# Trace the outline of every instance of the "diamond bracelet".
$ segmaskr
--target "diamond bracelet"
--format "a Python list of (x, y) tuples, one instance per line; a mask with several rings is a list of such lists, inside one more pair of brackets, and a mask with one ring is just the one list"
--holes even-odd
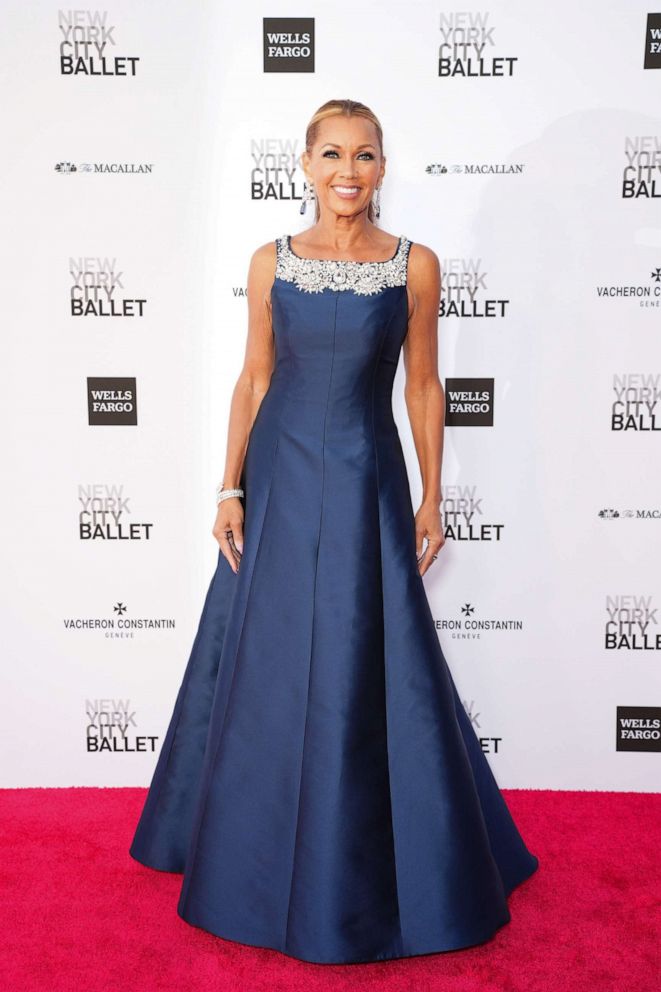
[(216, 487), (216, 506), (224, 499), (236, 496), (240, 497), (244, 496), (244, 490), (241, 488), (236, 488), (224, 490), (224, 483)]

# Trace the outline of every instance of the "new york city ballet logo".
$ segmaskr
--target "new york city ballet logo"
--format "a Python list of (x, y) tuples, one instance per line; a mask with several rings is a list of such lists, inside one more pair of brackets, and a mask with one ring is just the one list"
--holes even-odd
[(489, 518), (483, 505), (485, 497), (478, 494), (477, 486), (461, 485), (443, 485), (442, 511), (445, 539), (460, 542), (499, 542), (502, 538), (505, 524)]
[(116, 258), (103, 258), (91, 256), (69, 257), (69, 272), (71, 279), (69, 295), (70, 315), (76, 317), (113, 318), (132, 318), (145, 316), (146, 299), (128, 295), (125, 288), (125, 275)]
[(93, 754), (108, 753), (112, 754), (143, 753), (155, 753), (156, 743), (160, 738), (156, 735), (146, 735), (138, 733), (136, 714), (129, 699), (96, 698), (85, 700), (86, 731), (85, 735), (86, 751)]
[(484, 318), (489, 319), (506, 317), (510, 300), (495, 296), (490, 290), (488, 274), (479, 258), (447, 258), (443, 264), (443, 283), (439, 311), (439, 315), (444, 317), (453, 316), (464, 318)]
[(661, 135), (645, 135), (625, 138), (624, 147), (624, 161), (621, 187), (621, 198), (626, 199), (661, 199)]
[(490, 13), (486, 11), (456, 11), (451, 13), (441, 12), (439, 27), (441, 39), (438, 49), (438, 76), (443, 77), (461, 78), (490, 77), (513, 77), (518, 58), (511, 55), (496, 54), (496, 43), (494, 37), (495, 28), (490, 22)]
[(118, 54), (116, 50), (117, 42), (115, 36), (116, 25), (109, 23), (107, 10), (59, 9), (58, 14), (60, 73), (67, 76), (123, 77), (136, 75), (139, 56)]
[(657, 373), (615, 373), (613, 377), (613, 396), (610, 412), (611, 430), (617, 432), (656, 433), (661, 431), (661, 375)]
[(91, 483), (78, 485), (78, 535), (81, 540), (87, 540), (114, 542), (151, 540), (153, 523), (132, 520), (131, 498), (126, 493), (123, 485)]
[(604, 638), (604, 647), (608, 650), (620, 650), (642, 652), (657, 651), (661, 650), (661, 633), (659, 629), (658, 608), (654, 606), (652, 596), (624, 594), (606, 597), (606, 615)]
[(304, 148), (296, 139), (264, 138), (252, 139), (250, 149), (250, 177), (251, 199), (259, 201), (302, 201), (304, 176), (300, 171), (297, 179), (297, 160)]
[(482, 733), (481, 714), (478, 710), (474, 700), (467, 701), (462, 699), (462, 704), (467, 715), (474, 729), (482, 750), (485, 754), (497, 754), (501, 752), (502, 737), (486, 736)]

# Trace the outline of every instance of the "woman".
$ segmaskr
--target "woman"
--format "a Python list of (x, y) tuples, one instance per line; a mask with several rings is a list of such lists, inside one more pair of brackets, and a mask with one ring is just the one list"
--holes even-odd
[[(304, 207), (314, 197), (317, 221), (302, 237), (281, 236), (254, 252), (248, 278), (249, 324), (245, 364), (233, 393), (225, 470), (213, 529), (220, 551), (192, 650), (130, 854), (146, 866), (185, 874), (177, 911), (184, 920), (219, 936), (321, 964), (373, 961), (458, 948), (483, 942), (510, 919), (506, 896), (539, 865), (518, 833), (460, 700), (441, 649), (422, 580), (444, 542), (439, 505), (444, 397), (437, 369), (437, 324), (440, 290), (440, 263), (430, 248), (382, 232), (374, 223), (385, 167), (380, 122), (363, 103), (330, 100), (313, 117), (306, 134)], [(401, 349), (406, 367), (405, 396), (422, 476), (423, 501), (415, 516), (390, 397)]]

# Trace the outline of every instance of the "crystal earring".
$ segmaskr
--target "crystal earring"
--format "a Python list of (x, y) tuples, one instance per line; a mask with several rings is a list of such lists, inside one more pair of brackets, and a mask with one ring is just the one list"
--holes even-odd
[(375, 192), (376, 194), (372, 201), (373, 202), (374, 212), (375, 218), (379, 218), (380, 214), (380, 187), (377, 187)]
[(301, 206), (300, 209), (300, 213), (304, 214), (306, 210), (307, 204), (315, 199), (315, 196), (312, 182), (308, 185), (307, 181), (304, 181), (304, 187)]

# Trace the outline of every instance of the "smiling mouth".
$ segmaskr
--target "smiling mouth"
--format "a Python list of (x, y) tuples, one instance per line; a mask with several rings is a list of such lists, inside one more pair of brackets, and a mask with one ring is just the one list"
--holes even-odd
[(345, 198), (357, 196), (360, 192), (361, 187), (355, 186), (336, 185), (331, 187), (338, 195)]

